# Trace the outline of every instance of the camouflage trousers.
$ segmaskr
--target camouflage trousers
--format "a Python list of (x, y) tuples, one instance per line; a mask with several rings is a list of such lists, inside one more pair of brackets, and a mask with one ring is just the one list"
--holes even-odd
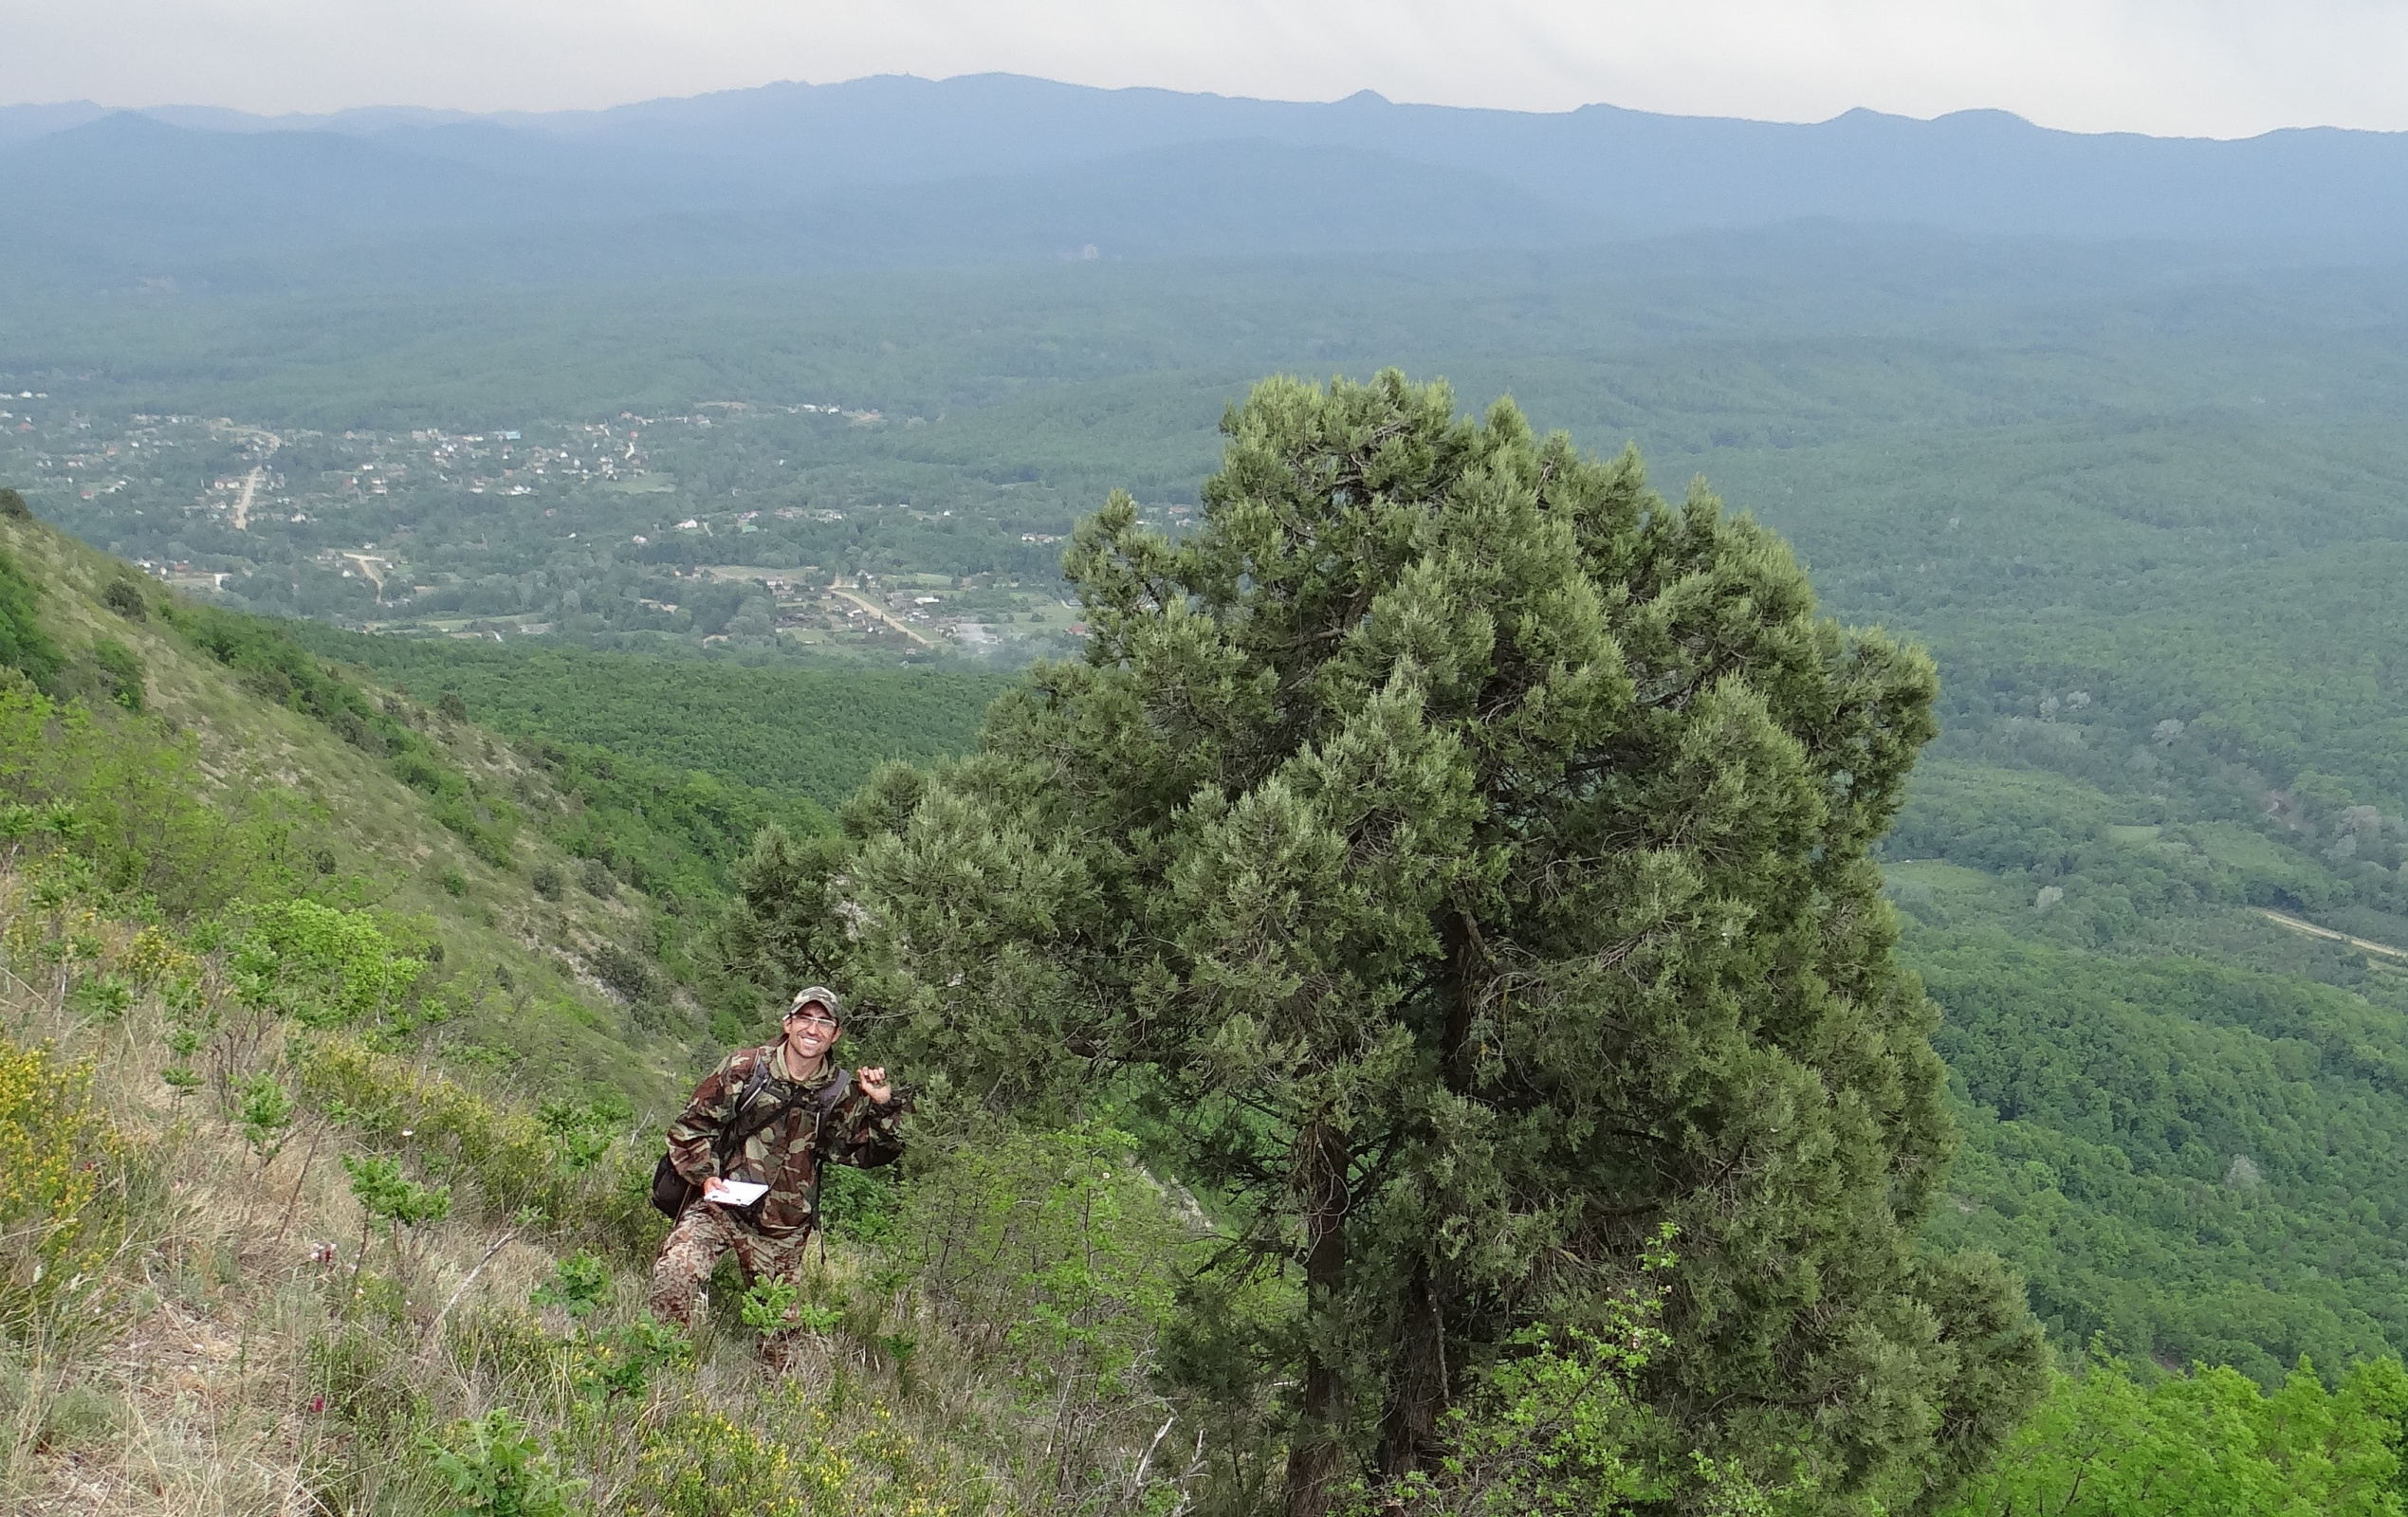
[[(653, 1270), (647, 1303), (654, 1317), (692, 1331), (698, 1312), (708, 1307), (705, 1286), (721, 1255), (733, 1252), (745, 1288), (763, 1279), (800, 1285), (809, 1229), (783, 1238), (769, 1238), (735, 1220), (718, 1207), (697, 1202), (688, 1208), (666, 1241)], [(761, 1349), (763, 1359), (780, 1369), (787, 1367), (801, 1334), (796, 1329), (763, 1335)]]

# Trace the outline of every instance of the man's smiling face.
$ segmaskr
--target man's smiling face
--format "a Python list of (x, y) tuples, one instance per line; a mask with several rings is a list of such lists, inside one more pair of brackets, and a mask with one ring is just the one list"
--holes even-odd
[(806, 1063), (819, 1059), (835, 1045), (840, 1035), (840, 1029), (824, 1005), (817, 1001), (807, 1001), (789, 1011), (784, 1021), (784, 1029), (790, 1051)]

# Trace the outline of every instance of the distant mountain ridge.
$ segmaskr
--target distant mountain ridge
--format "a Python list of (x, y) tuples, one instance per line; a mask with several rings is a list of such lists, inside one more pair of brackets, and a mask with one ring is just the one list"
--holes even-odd
[[(675, 268), (767, 270), (1099, 257), (1248, 256), (1579, 245), (1609, 238), (1748, 228), (1801, 220), (1914, 225), (1964, 234), (2176, 241), (2382, 257), (2408, 228), (2408, 135), (2302, 128), (2234, 141), (2060, 133), (1998, 111), (1967, 111), (1926, 121), (1859, 110), (1813, 125), (1666, 116), (1594, 104), (1559, 115), (1397, 104), (1367, 92), (1326, 104), (1081, 86), (1002, 74), (935, 81), (890, 75), (828, 85), (787, 83), (584, 112), (485, 115), (395, 107), (271, 119), (198, 106), (114, 113), (87, 103), (0, 108), (0, 192), (33, 236), (0, 255), (0, 268), (71, 284), (162, 275), (230, 285), (281, 283), (333, 259), (397, 280), (622, 278), (632, 246)], [(484, 250), (461, 256), (463, 230)]]

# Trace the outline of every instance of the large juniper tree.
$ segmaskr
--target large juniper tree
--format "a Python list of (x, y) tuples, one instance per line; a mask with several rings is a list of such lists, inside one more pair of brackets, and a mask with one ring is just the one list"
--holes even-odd
[(1178, 543), (1143, 527), (1125, 494), (1080, 526), (1066, 564), (1089, 620), (1084, 660), (1040, 666), (990, 713), (979, 754), (935, 772), (889, 771), (848, 812), (849, 842), (813, 851), (767, 838), (744, 875), (746, 951), (800, 971), (841, 968), (957, 1088), (1042, 1121), (1101, 1087), (1153, 1091), (1194, 1179), (1243, 1198), (1248, 1227), (1220, 1266), (1293, 1268), (1303, 1287), (1287, 1481), (1292, 1514), (1323, 1510), (1336, 1477), (1409, 1471), (1437, 1455), (1449, 1398), (1518, 1328), (1597, 1311), (1666, 1222), (1681, 1261), (1650, 1393), (1668, 1428), (1776, 1478), (1811, 1477), (1831, 1509), (1921, 1507), (1989, 1453), (2038, 1384), (2039, 1343), (2014, 1287), (1991, 1261), (1932, 1256), (1915, 1241), (1952, 1146), (1928, 1001), (1898, 964), (1871, 850), (1933, 726), (1934, 671), (1921, 653), (1818, 617), (1806, 577), (1777, 539), (1697, 488), (1676, 505), (1647, 490), (1635, 454), (1603, 462), (1533, 432), (1510, 402), (1461, 419), (1447, 390), (1388, 374), (1367, 386), (1266, 381), (1224, 419), (1225, 466), (1204, 484), (1203, 525)]

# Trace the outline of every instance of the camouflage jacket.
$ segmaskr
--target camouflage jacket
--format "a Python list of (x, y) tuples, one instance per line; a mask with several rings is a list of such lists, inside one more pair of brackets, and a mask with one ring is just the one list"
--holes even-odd
[[(855, 1086), (822, 1115), (814, 1095), (836, 1077), (836, 1066), (825, 1060), (817, 1078), (798, 1083), (779, 1076), (778, 1045), (735, 1051), (698, 1086), (689, 1106), (668, 1130), (669, 1152), (675, 1169), (697, 1185), (713, 1177), (770, 1184), (769, 1192), (753, 1207), (728, 1210), (733, 1218), (768, 1237), (781, 1238), (807, 1232), (817, 1221), (820, 1164), (831, 1161), (870, 1168), (894, 1161), (904, 1147), (897, 1127), (900, 1103), (875, 1103)], [(713, 1143), (731, 1125), (747, 1125), (800, 1091), (800, 1099), (784, 1114), (746, 1139), (740, 1153), (731, 1154), (723, 1173)], [(766, 1060), (770, 1073), (743, 1113), (735, 1109), (753, 1072)]]

